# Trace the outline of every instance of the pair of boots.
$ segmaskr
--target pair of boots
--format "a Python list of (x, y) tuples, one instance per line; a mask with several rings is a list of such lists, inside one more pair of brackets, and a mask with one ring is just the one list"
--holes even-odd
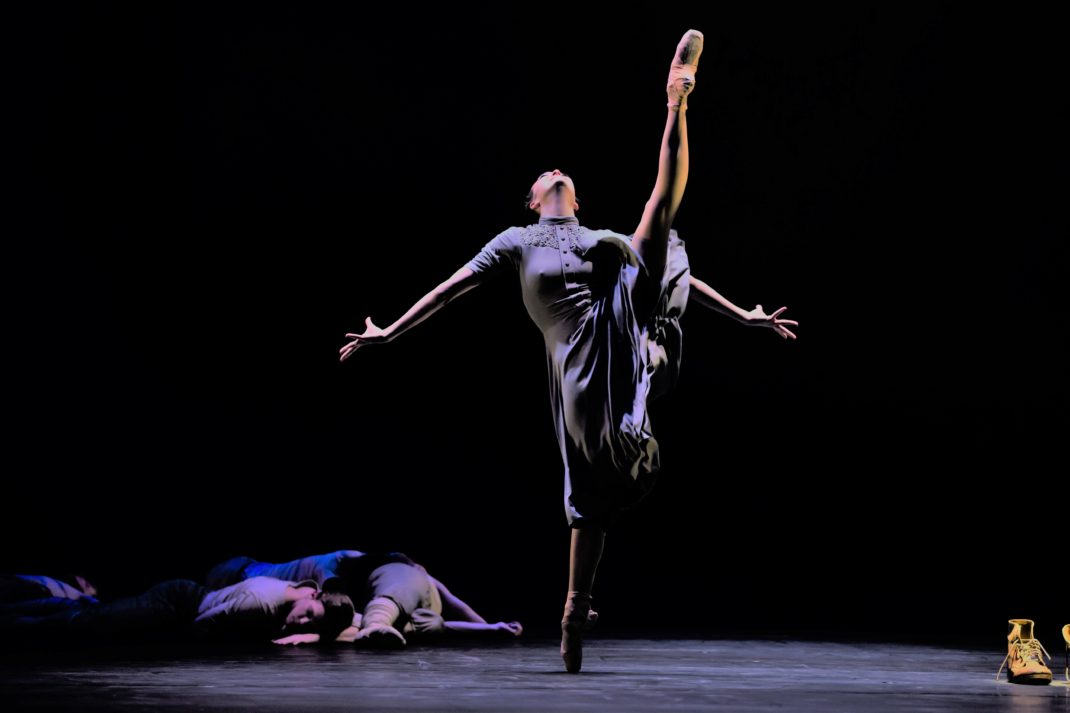
[[(1051, 657), (1033, 634), (1034, 621), (1027, 619), (1009, 619), (1010, 631), (1007, 636), (1008, 644), (1008, 652), (997, 674), (997, 679), (1006, 665), (1008, 682), (1020, 684), (1045, 685), (1052, 681), (1052, 671), (1043, 663), (1043, 656)], [(1070, 682), (1070, 623), (1061, 628), (1066, 648), (1066, 677)]]

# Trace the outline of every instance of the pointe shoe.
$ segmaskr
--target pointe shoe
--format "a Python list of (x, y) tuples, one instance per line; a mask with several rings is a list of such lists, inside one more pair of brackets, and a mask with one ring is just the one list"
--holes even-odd
[(376, 597), (366, 604), (361, 623), (361, 627), (355, 640), (364, 642), (379, 648), (403, 648), (407, 643), (402, 634), (393, 625), (400, 616), (400, 607), (390, 597)]
[(687, 31), (678, 44), (675, 56), (670, 69), (667, 87), (667, 93), (669, 101), (667, 105), (672, 110), (679, 111), (681, 107), (686, 107), (686, 97), (694, 89), (698, 60), (703, 48), (704, 37), (702, 33), (693, 29)]
[(592, 595), (575, 591), (569, 591), (561, 624), (562, 632), (562, 637), (560, 649), (567, 673), (578, 673), (582, 665), (582, 644), (583, 632), (589, 630), (598, 619), (598, 614), (591, 609)]
[(1043, 662), (1042, 654), (1051, 658), (1038, 640), (1033, 637), (1033, 621), (1026, 619), (1010, 619), (1009, 623), (1011, 627), (1008, 637), (1008, 653), (997, 674), (997, 680), (1005, 665), (1007, 665), (1008, 682), (1020, 684), (1046, 685), (1052, 681), (1052, 672)]

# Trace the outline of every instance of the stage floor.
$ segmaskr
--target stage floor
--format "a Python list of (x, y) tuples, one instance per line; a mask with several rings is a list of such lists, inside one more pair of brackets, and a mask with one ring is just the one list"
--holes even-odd
[(921, 711), (1070, 710), (1070, 687), (1064, 680), (1061, 650), (1051, 664), (1057, 680), (1047, 686), (1012, 685), (994, 678), (1003, 656), (997, 641), (989, 651), (893, 644), (702, 640), (592, 639), (585, 648), (584, 671), (577, 676), (564, 673), (554, 639), (525, 639), (501, 644), (428, 646), (392, 652), (337, 648), (264, 648), (202, 651), (147, 649), (17, 653), (9, 649), (2, 655), (0, 710), (245, 710), (268, 711), (325, 710), (384, 711), (720, 711)]

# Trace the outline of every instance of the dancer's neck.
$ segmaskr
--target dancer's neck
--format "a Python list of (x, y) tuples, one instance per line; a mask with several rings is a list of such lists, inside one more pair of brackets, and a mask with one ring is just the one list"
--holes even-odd
[(564, 215), (560, 216), (546, 215), (541, 215), (538, 224), (542, 225), (549, 224), (578, 224), (578, 220), (575, 215)]
[(562, 217), (575, 217), (576, 200), (570, 191), (564, 189), (564, 184), (559, 183), (542, 197), (544, 201), (539, 207), (540, 218), (547, 217), (557, 218)]

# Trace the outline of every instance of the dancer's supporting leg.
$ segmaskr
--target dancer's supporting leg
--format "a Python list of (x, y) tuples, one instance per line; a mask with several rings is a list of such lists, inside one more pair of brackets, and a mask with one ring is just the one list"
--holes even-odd
[(582, 631), (594, 623), (597, 616), (591, 609), (591, 593), (596, 572), (603, 551), (605, 531), (595, 527), (573, 528), (571, 534), (568, 592), (562, 622), (562, 633), (561, 652), (567, 672), (575, 673), (580, 670), (582, 663)]
[[(669, 231), (682, 199), (688, 175), (688, 152), (686, 118), (686, 98), (694, 87), (698, 61), (703, 45), (703, 34), (690, 29), (679, 41), (670, 71), (667, 85), (668, 111), (659, 159), (659, 169), (654, 188), (633, 238), (633, 246), (646, 265), (653, 285), (660, 285), (666, 262)], [(582, 632), (589, 624), (588, 619), (591, 609), (591, 590), (604, 545), (604, 531), (596, 528), (575, 528), (572, 532), (569, 587), (562, 624), (561, 652), (568, 672), (577, 673), (582, 666)], [(644, 308), (653, 306), (648, 299)]]

